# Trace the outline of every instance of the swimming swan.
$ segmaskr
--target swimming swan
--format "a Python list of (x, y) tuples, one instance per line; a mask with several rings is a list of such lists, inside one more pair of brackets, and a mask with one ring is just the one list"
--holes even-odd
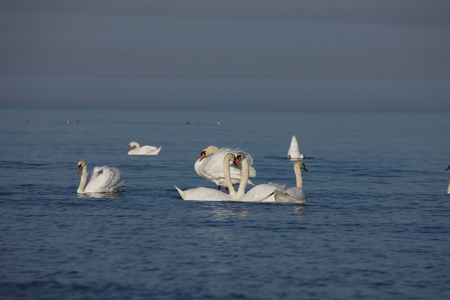
[(95, 167), (92, 172), (88, 175), (87, 164), (83, 159), (78, 162), (78, 174), (81, 170), (81, 176), (80, 183), (78, 188), (77, 193), (110, 193), (123, 191), (126, 187), (121, 187), (125, 182), (121, 172), (118, 168), (112, 167), (107, 166)]
[[(449, 182), (448, 189), (447, 190), (447, 194), (450, 194), (450, 180)], [(449, 170), (450, 168), (450, 164), (449, 164), (445, 171)]]
[[(128, 155), (158, 155), (162, 148), (162, 146), (161, 146), (158, 148), (154, 146), (150, 146), (148, 145), (140, 147), (139, 143), (132, 141), (134, 142), (130, 142), (128, 146), (128, 151), (129, 149)], [(131, 150), (130, 149), (134, 147), (136, 148)]]
[(308, 171), (305, 165), (302, 161), (297, 161), (294, 165), (294, 171), (296, 178), (296, 187), (293, 187), (286, 190), (277, 190), (275, 193), (275, 200), (278, 202), (285, 202), (304, 203), (307, 201), (306, 196), (303, 189), (303, 182), (301, 173), (301, 169)]
[[(253, 162), (251, 156), (247, 153), (238, 149), (224, 148), (219, 149), (217, 146), (210, 146), (201, 151), (201, 157), (195, 162), (194, 167), (195, 170), (198, 175), (216, 184), (219, 191), (221, 187), (228, 188), (224, 174), (223, 159), (228, 153), (232, 153), (235, 155), (240, 151), (245, 153), (249, 162), (250, 168), (250, 172), (249, 177), (254, 178), (256, 175), (256, 170), (251, 165)], [(237, 186), (240, 182), (242, 171), (240, 166), (230, 163), (230, 176), (232, 184)], [(248, 184), (254, 185), (253, 184), (248, 178)]]
[(280, 185), (272, 183), (265, 184), (261, 184), (254, 187), (247, 192), (245, 192), (246, 187), (249, 174), (249, 165), (247, 157), (245, 153), (239, 152), (235, 159), (235, 164), (242, 163), (242, 175), (238, 191), (235, 191), (233, 187), (229, 188), (231, 197), (236, 201), (249, 202), (276, 202), (274, 197), (275, 191), (279, 189), (283, 189), (284, 187)]
[[(202, 187), (192, 188), (184, 191), (175, 186), (183, 200), (187, 200), (210, 201), (229, 201), (234, 199), (228, 194), (216, 189)], [(224, 174), (223, 176), (227, 178), (226, 182), (229, 183), (229, 187), (233, 187), (230, 178), (230, 164), (234, 159), (234, 155), (231, 153), (229, 153), (224, 156), (223, 161)]]
[(304, 159), (305, 157), (304, 155), (300, 153), (299, 149), (298, 142), (295, 135), (293, 135), (291, 141), (290, 147), (288, 151), (287, 158), (290, 159), (294, 160), (299, 159)]

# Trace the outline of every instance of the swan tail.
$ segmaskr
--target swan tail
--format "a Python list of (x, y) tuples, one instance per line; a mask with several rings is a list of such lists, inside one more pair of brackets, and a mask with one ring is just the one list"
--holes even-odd
[(174, 184), (175, 189), (176, 188), (180, 195), (183, 200), (184, 200), (185, 196), (185, 192), (180, 189), (176, 186)]

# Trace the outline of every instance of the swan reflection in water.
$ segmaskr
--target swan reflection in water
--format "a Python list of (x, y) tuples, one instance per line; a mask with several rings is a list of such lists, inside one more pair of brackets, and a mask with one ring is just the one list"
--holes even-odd
[(122, 197), (122, 194), (120, 193), (78, 193), (78, 198), (95, 198), (99, 199), (104, 198), (117, 199)]
[(304, 215), (306, 211), (306, 206), (293, 206), (294, 212), (294, 213), (297, 217), (302, 219), (303, 217), (304, 219)]
[[(236, 202), (203, 202), (202, 207), (196, 212), (200, 215), (204, 217), (209, 217), (216, 221), (221, 221), (236, 217), (244, 219), (251, 216), (248, 209), (249, 206), (243, 206), (242, 203), (237, 204)], [(292, 206), (293, 212), (295, 217), (301, 219), (305, 218), (306, 209), (306, 205), (296, 205)], [(264, 203), (263, 205), (279, 205), (276, 203)], [(282, 207), (287, 207), (288, 205), (283, 204)]]
[(239, 205), (235, 205), (235, 203), (229, 203), (223, 202), (217, 203), (203, 202), (202, 209), (198, 211), (198, 215), (199, 214), (205, 217), (212, 217), (214, 221), (225, 220), (231, 217), (237, 217), (244, 218), (248, 216), (248, 210), (246, 207)]

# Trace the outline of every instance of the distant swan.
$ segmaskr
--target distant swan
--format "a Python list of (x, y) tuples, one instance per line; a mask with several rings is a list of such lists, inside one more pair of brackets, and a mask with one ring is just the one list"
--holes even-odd
[[(162, 148), (162, 146), (158, 147), (146, 145), (141, 147), (139, 144), (139, 143), (132, 141), (134, 142), (129, 143), (128, 147), (128, 151), (129, 149), (128, 155), (158, 155)], [(129, 150), (133, 147), (135, 147), (135, 149)]]
[(301, 173), (301, 169), (308, 171), (305, 165), (302, 161), (297, 161), (294, 165), (294, 171), (296, 178), (296, 187), (293, 187), (286, 190), (277, 190), (275, 193), (275, 200), (278, 202), (287, 202), (304, 203), (307, 201), (306, 196), (303, 189), (303, 182)]
[(294, 160), (299, 159), (303, 159), (306, 157), (302, 154), (301, 154), (299, 149), (298, 142), (295, 135), (293, 135), (291, 141), (290, 147), (288, 151), (287, 158), (290, 159)]
[[(201, 157), (195, 162), (194, 167), (195, 170), (198, 175), (216, 184), (219, 191), (221, 187), (227, 188), (227, 184), (224, 175), (223, 159), (228, 153), (232, 153), (235, 155), (242, 150), (229, 148), (219, 148), (215, 146), (210, 146), (201, 151)], [(230, 170), (230, 176), (232, 184), (236, 185), (240, 183), (242, 170), (237, 166), (231, 163)], [(244, 152), (246, 154), (250, 167), (250, 172), (249, 177), (255, 178), (256, 174), (256, 170), (251, 165), (253, 162), (251, 157), (248, 153)], [(253, 184), (248, 178), (248, 184)]]
[(88, 176), (87, 163), (83, 160), (78, 161), (78, 173), (82, 172), (80, 182), (77, 193), (110, 193), (123, 191), (126, 187), (121, 187), (125, 182), (121, 172), (118, 168), (114, 167), (104, 166), (99, 167), (95, 167), (92, 172)]
[[(450, 194), (450, 180), (449, 182), (447, 192), (447, 194)], [(445, 171), (449, 170), (450, 168), (450, 164), (449, 164)]]
[[(183, 200), (211, 201), (228, 201), (233, 200), (230, 195), (216, 189), (202, 187), (192, 188), (184, 191), (175, 186)], [(225, 171), (223, 176), (227, 178), (226, 183), (227, 181), (232, 188), (232, 186), (230, 179), (230, 172), (229, 170), (230, 162), (234, 160), (234, 155), (231, 153), (229, 153), (224, 156), (223, 161), (223, 166)]]
[(249, 165), (247, 157), (245, 153), (239, 152), (236, 157), (235, 162), (242, 164), (242, 176), (239, 187), (237, 193), (233, 187), (229, 188), (231, 197), (233, 198), (233, 200), (245, 202), (276, 202), (274, 195), (276, 190), (285, 188), (280, 185), (272, 183), (265, 184), (261, 184), (254, 187), (247, 192), (245, 192), (246, 187), (249, 174)]

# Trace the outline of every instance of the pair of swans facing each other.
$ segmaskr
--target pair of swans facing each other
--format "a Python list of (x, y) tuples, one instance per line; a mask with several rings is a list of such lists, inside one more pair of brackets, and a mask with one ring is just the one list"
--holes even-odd
[[(249, 177), (254, 178), (256, 175), (256, 171), (252, 166), (253, 160), (249, 154), (238, 149), (224, 148), (219, 149), (218, 147), (212, 145), (202, 150), (199, 160), (198, 158), (194, 165), (195, 172), (201, 177), (217, 185), (218, 191), (222, 187), (227, 189), (229, 188), (224, 174), (224, 168), (228, 168), (228, 166), (224, 167), (224, 158), (229, 153), (236, 155), (241, 152), (247, 156), (250, 167), (249, 168)], [(242, 166), (235, 164), (230, 161), (229, 164), (229, 172), (232, 185), (236, 185), (240, 183), (242, 172)], [(247, 183), (253, 185), (253, 184), (249, 178)]]
[[(140, 144), (134, 141), (132, 142), (130, 142), (128, 146), (128, 155), (158, 155), (162, 148), (162, 146), (158, 147), (147, 145), (141, 147)], [(134, 149), (131, 148), (135, 147), (134, 148)]]
[[(245, 191), (247, 185), (249, 172), (249, 166), (247, 158), (244, 153), (239, 153), (236, 158), (233, 153), (229, 153), (224, 156), (223, 162), (224, 176), (229, 190), (229, 194), (214, 189), (201, 187), (194, 188), (183, 191), (175, 186), (183, 200), (212, 201), (229, 201), (252, 202), (289, 202), (302, 203), (306, 202), (306, 197), (303, 191), (300, 168), (307, 170), (302, 162), (297, 162), (294, 166), (294, 170), (299, 169), (295, 172), (297, 179), (297, 187), (286, 190), (284, 186), (272, 183), (258, 185), (246, 192)], [(230, 164), (233, 160), (236, 163), (242, 162), (242, 175), (239, 187), (236, 192), (230, 179)]]
[(121, 172), (118, 168), (106, 166), (96, 167), (91, 171), (93, 172), (88, 173), (86, 161), (80, 160), (78, 163), (78, 173), (82, 172), (81, 173), (80, 183), (76, 193), (83, 194), (87, 194), (116, 193), (124, 191), (127, 188), (122, 186), (125, 184), (125, 180), (123, 177)]
[[(249, 170), (249, 165), (247, 159), (244, 159), (242, 165), (242, 174), (238, 191), (235, 190), (231, 181), (230, 174), (230, 164), (235, 161), (235, 155), (232, 153), (226, 153), (223, 157), (222, 163), (223, 171), (223, 176), (226, 183), (226, 186), (230, 192), (228, 194), (219, 190), (210, 188), (200, 187), (189, 189), (184, 191), (175, 186), (183, 200), (212, 201), (248, 201), (252, 199), (242, 199), (241, 194), (245, 194), (245, 189), (248, 182)], [(267, 194), (273, 198), (273, 194), (276, 187), (274, 186)], [(258, 199), (260, 203), (265, 199), (267, 195), (261, 195)], [(258, 185), (256, 188), (261, 189)]]

